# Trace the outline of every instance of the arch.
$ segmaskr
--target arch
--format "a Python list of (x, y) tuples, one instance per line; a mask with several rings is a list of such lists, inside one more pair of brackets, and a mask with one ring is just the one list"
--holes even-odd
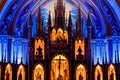
[[(40, 57), (40, 59), (44, 59), (44, 43), (45, 45), (44, 40), (40, 39), (36, 39), (38, 40), (35, 40), (35, 55)], [(36, 56), (35, 58), (37, 58)], [(40, 51), (40, 49), (41, 49), (41, 50)]]
[(42, 65), (39, 64), (35, 66), (33, 73), (33, 80), (44, 80), (44, 69)]
[(86, 80), (86, 71), (85, 67), (81, 64), (76, 68), (76, 80)]
[(117, 21), (118, 26), (120, 26), (119, 21), (120, 23), (120, 16), (119, 18), (120, 14), (120, 10), (119, 7), (115, 1), (113, 0), (106, 0), (106, 1), (111, 9), (114, 9), (110, 11), (114, 12), (112, 13), (115, 14), (115, 17)]
[[(85, 54), (85, 50), (84, 52), (85, 46), (84, 48), (85, 45), (84, 40), (79, 40), (81, 39), (75, 41), (75, 59), (77, 59), (77, 56), (82, 55), (84, 56)], [(79, 47), (81, 49), (81, 53), (79, 53)]]
[(12, 80), (12, 66), (9, 64), (8, 64), (5, 69), (5, 73), (4, 78), (6, 80)]
[[(25, 11), (27, 7), (29, 7), (29, 10), (25, 13), (27, 13), (26, 16), (27, 17), (22, 19), (24, 19), (23, 22), (25, 19), (25, 23), (28, 21), (29, 15), (31, 12), (32, 14), (37, 11), (35, 10), (38, 9), (39, 6), (43, 6), (47, 3), (51, 1), (46, 0), (38, 1), (34, 1), (34, 4), (31, 6), (29, 6), (32, 2), (32, 0), (27, 1), (19, 2), (19, 8), (18, 8), (14, 11), (12, 12), (17, 14), (17, 16), (12, 15), (13, 21), (8, 22), (10, 23), (14, 21), (15, 25), (15, 27), (17, 23), (21, 21), (21, 16), (23, 16), (23, 12)], [(76, 7), (78, 3), (81, 4), (77, 6), (80, 6), (82, 9), (82, 14), (85, 14), (87, 17), (87, 13), (89, 13), (89, 7), (88, 5), (92, 6), (98, 13), (98, 14), (100, 17), (100, 22), (104, 24), (100, 25), (105, 27), (102, 28), (106, 27), (105, 26), (105, 22), (104, 20), (103, 13), (101, 13), (101, 7), (97, 6), (96, 2), (92, 1), (93, 0), (88, 1), (83, 1), (77, 0), (79, 1), (73, 1), (73, 2), (70, 0), (71, 1), (67, 0), (67, 2), (74, 6), (76, 5)], [(10, 13), (9, 10), (10, 12), (13, 6), (14, 9), (14, 7), (15, 1), (12, 1), (10, 0), (6, 2), (6, 4), (2, 10), (0, 16), (1, 21), (4, 21), (5, 20), (6, 22), (5, 18), (10, 18), (10, 16), (7, 16), (9, 15), (5, 13)], [(119, 8), (116, 3), (116, 2), (111, 0), (107, 0), (106, 3), (110, 5), (109, 6), (112, 10), (113, 8), (113, 13), (115, 13), (115, 17), (117, 18), (114, 18), (118, 20), (116, 21), (120, 21), (120, 18), (118, 17), (120, 14), (116, 12), (119, 12), (119, 10), (114, 10)], [(23, 24), (21, 25), (25, 26), (25, 24)], [(85, 2), (85, 4), (83, 3)], [(11, 8), (9, 8), (10, 6)], [(102, 31), (104, 31), (103, 29)], [(6, 9), (7, 8), (9, 9)]]
[(51, 71), (50, 76), (51, 80), (69, 80), (69, 65), (68, 60), (65, 56), (61, 55), (59, 55), (55, 56), (52, 60), (51, 65)]
[[(39, 1), (40, 0), (36, 1), (36, 4), (35, 2), (34, 6), (31, 7), (30, 11), (28, 11), (28, 13), (29, 15), (32, 11), (33, 13), (33, 10), (38, 8), (38, 5), (43, 6), (41, 5), (45, 5), (43, 4), (47, 2), (47, 0), (43, 1), (45, 0)], [(19, 18), (21, 13), (24, 9), (26, 7), (33, 1), (31, 0), (29, 0), (26, 2), (27, 3), (23, 5), (19, 11), (18, 15), (17, 13), (17, 17), (14, 21), (16, 22), (14, 22), (15, 24), (16, 25), (18, 21), (18, 17)], [(28, 15), (27, 16), (28, 19)], [(27, 22), (27, 19), (26, 20)]]
[[(95, 69), (95, 80), (99, 80), (103, 80), (103, 74), (102, 69), (100, 65), (97, 65)], [(98, 78), (99, 78), (100, 79), (98, 79)]]
[(23, 65), (20, 65), (17, 72), (17, 80), (25, 80), (25, 70)]
[(108, 68), (108, 80), (116, 80), (116, 74), (114, 66), (111, 64), (110, 65)]

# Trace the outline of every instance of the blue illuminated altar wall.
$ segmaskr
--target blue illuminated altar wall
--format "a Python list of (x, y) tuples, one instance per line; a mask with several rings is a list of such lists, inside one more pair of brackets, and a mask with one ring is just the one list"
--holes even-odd
[(108, 43), (109, 47), (109, 55), (112, 62), (113, 63), (115, 63), (115, 61), (118, 62), (118, 58), (120, 61), (120, 36), (110, 36), (112, 37), (107, 37), (109, 44)]
[(99, 64), (103, 64), (103, 61), (104, 63), (106, 59), (107, 63), (109, 63), (109, 57), (108, 53), (109, 55), (108, 50), (108, 43), (106, 39), (93, 39), (95, 40), (91, 40), (91, 53), (94, 65), (96, 65), (99, 61)]
[(28, 60), (28, 52), (29, 54), (28, 45), (28, 40), (23, 38), (12, 38), (11, 36), (7, 35), (0, 35), (0, 63), (1, 61), (4, 62), (9, 62), (10, 60), (10, 63), (15, 63), (20, 64), (22, 59), (22, 63), (25, 64), (28, 62), (25, 60)]
[(8, 62), (8, 55), (9, 57), (8, 52), (8, 37), (10, 36), (6, 35), (0, 35), (0, 61), (2, 61), (2, 58), (4, 62)]
[[(11, 56), (11, 63), (15, 63), (14, 62), (18, 64), (22, 63), (25, 64), (26, 64), (27, 61), (25, 60), (28, 60), (28, 52), (29, 54), (28, 45), (28, 40), (23, 38), (14, 38), (12, 41), (12, 45), (11, 50), (12, 48), (11, 53), (12, 53)], [(21, 63), (21, 61), (22, 61), (22, 62)]]

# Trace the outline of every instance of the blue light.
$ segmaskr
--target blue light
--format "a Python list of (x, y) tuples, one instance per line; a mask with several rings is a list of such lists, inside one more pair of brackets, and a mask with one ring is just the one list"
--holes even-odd
[(112, 9), (112, 11), (113, 9), (116, 15), (117, 15), (116, 20), (117, 18), (119, 23), (120, 21), (120, 9), (116, 2), (114, 1), (116, 0), (107, 0), (107, 2), (111, 5)]
[(2, 55), (1, 44), (2, 43), (0, 38), (0, 63), (2, 60)]
[[(33, 12), (32, 14), (33, 16), (32, 35), (32, 37), (35, 37), (36, 31), (36, 15), (38, 14), (34, 12), (36, 12), (40, 2), (41, 5), (43, 1), (36, 1), (36, 0), (29, 3), (28, 6), (25, 2), (26, 6), (23, 10), (19, 11), (14, 7), (12, 9), (10, 14), (8, 15), (5, 14), (11, 11), (7, 11), (12, 8), (9, 6), (15, 5), (11, 3), (15, 1), (11, 0), (7, 0), (7, 1), (4, 6), (0, 14), (0, 21), (4, 21), (2, 22), (0, 22), (1, 25), (2, 23), (2, 26), (0, 26), (0, 32), (2, 35), (0, 35), (0, 61), (1, 63), (3, 57), (3, 62), (8, 62), (8, 61), (10, 57), (10, 62), (13, 63), (17, 61), (17, 64), (20, 64), (22, 59), (23, 64), (25, 64), (28, 57), (29, 53), (28, 47), (28, 43), (29, 43), (27, 39), (23, 38), (20, 38), (27, 34), (28, 33), (24, 33), (24, 29), (28, 30), (27, 29), (25, 25), (27, 21), (27, 17), (28, 17), (31, 10), (32, 8)], [(98, 11), (93, 7), (88, 4), (90, 3), (85, 2), (86, 9), (90, 10), (90, 7), (93, 12), (91, 13), (92, 17), (91, 17), (93, 24), (92, 24), (95, 29), (95, 31), (93, 35), (95, 35), (95, 38), (100, 38), (98, 39), (94, 39), (92, 44), (91, 42), (92, 57), (94, 60), (94, 64), (97, 64), (98, 59), (100, 61), (98, 62), (102, 65), (105, 60), (107, 57), (107, 63), (110, 63), (110, 59), (112, 59), (112, 62), (115, 63), (117, 57), (120, 61), (120, 36), (112, 36), (108, 38), (102, 39), (98, 36), (102, 36), (102, 38), (104, 34), (105, 36), (105, 28), (104, 23), (100, 20), (102, 20), (100, 15), (98, 14), (99, 10)], [(109, 15), (109, 19), (115, 20), (119, 23), (120, 19), (120, 9), (114, 0), (107, 0), (106, 2), (109, 6), (110, 10), (111, 8), (113, 12), (110, 11), (110, 13), (115, 13), (115, 19), (113, 19), (113, 17)], [(2, 33), (2, 29), (4, 33), (7, 33), (8, 29), (9, 29), (8, 26), (12, 20), (17, 20), (17, 25), (13, 25), (15, 26), (14, 31), (16, 33), (15, 36), (12, 40), (12, 42), (9, 42), (9, 35), (4, 35)], [(48, 8), (43, 8), (43, 7), (41, 8), (42, 12), (42, 16), (44, 20), (44, 25), (43, 23), (44, 28), (44, 32), (47, 33), (48, 33), (48, 29), (47, 25), (48, 19)], [(71, 12), (73, 25), (72, 30), (72, 34), (75, 35), (76, 27), (76, 20), (78, 11), (75, 7)], [(86, 36), (87, 38), (88, 34), (86, 23), (86, 20), (84, 20), (83, 23), (83, 32), (85, 38)], [(17, 19), (11, 19), (15, 17), (16, 18), (14, 15), (16, 13), (17, 15), (17, 12), (20, 12)], [(102, 15), (105, 11), (105, 9), (108, 13), (108, 8), (104, 7), (103, 9), (103, 13), (101, 12)], [(18, 27), (19, 23), (21, 26), (21, 28)], [(16, 36), (17, 34), (17, 37), (21, 37), (19, 38), (15, 38)], [(4, 19), (5, 15), (7, 17)], [(107, 16), (105, 13), (104, 16)], [(118, 25), (117, 29), (118, 27), (119, 29), (119, 24)], [(98, 35), (99, 33), (100, 30), (100, 35)], [(11, 45), (7, 44), (10, 43), (11, 43)], [(17, 1), (19, 2), (21, 0)], [(87, 14), (89, 13), (84, 13)], [(117, 24), (116, 22), (115, 24)], [(94, 5), (94, 2), (93, 3)], [(101, 9), (102, 11), (102, 8)], [(17, 10), (14, 10), (15, 9)], [(4, 22), (5, 21), (7, 22)], [(114, 24), (114, 21), (113, 22)], [(10, 49), (12, 50), (9, 50)]]
[(8, 55), (9, 57), (8, 52), (8, 35), (0, 35), (0, 50), (1, 56), (0, 54), (1, 58), (0, 60), (2, 60), (3, 57), (4, 62), (8, 62)]
[(35, 37), (36, 32), (35, 34), (36, 30), (36, 24), (37, 26), (36, 22), (36, 18), (33, 18), (33, 22), (32, 29), (32, 37)]
[[(108, 43), (106, 39), (95, 39), (91, 41), (91, 55), (94, 55), (92, 57), (94, 59), (94, 65), (96, 65), (99, 62), (99, 64), (103, 64), (103, 62), (105, 63), (106, 62), (106, 63), (109, 63), (108, 59), (109, 59), (109, 57), (108, 54), (110, 54), (108, 53), (108, 47), (107, 46), (108, 46)], [(104, 61), (103, 60), (104, 60)], [(107, 62), (106, 61), (107, 61)]]
[[(12, 50), (7, 50), (9, 49), (8, 46), (8, 37), (10, 36), (4, 35), (0, 35), (0, 62), (2, 59), (2, 54), (3, 56), (3, 60), (4, 62), (8, 62), (9, 58), (10, 59), (10, 63), (14, 63), (15, 61), (15, 64), (17, 60), (17, 64), (20, 64), (22, 59), (22, 63), (25, 64), (26, 64), (26, 60), (28, 60), (28, 53), (29, 55), (28, 46), (28, 40), (24, 38), (13, 38), (11, 42), (11, 43), (10, 47), (11, 45), (10, 49)], [(10, 52), (12, 53), (9, 52), (9, 55), (8, 52), (8, 51), (12, 51)]]
[(7, 10), (9, 6), (13, 0), (7, 0), (7, 1), (4, 6), (0, 14), (0, 20), (2, 20), (2, 18)]
[[(29, 52), (28, 51), (28, 40), (23, 38), (14, 38), (14, 40), (12, 44), (13, 44), (12, 54), (13, 54), (15, 55), (11, 55), (16, 59), (13, 59), (16, 60), (17, 58), (17, 64), (20, 64), (22, 60), (23, 65), (24, 64), (26, 64), (26, 60), (28, 59), (26, 59)], [(14, 56), (15, 56), (16, 57), (14, 57)], [(13, 61), (14, 60), (12, 60), (12, 61)], [(15, 62), (16, 61), (14, 61), (14, 62)]]

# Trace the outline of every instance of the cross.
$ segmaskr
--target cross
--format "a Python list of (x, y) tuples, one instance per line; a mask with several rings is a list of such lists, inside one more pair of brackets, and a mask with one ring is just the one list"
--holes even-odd
[(61, 61), (65, 61), (65, 59), (61, 59), (61, 56), (59, 56), (59, 59), (55, 59), (53, 59), (57, 61), (58, 60), (59, 62), (59, 67), (58, 65), (59, 72), (59, 76), (61, 72), (60, 73), (60, 69)]

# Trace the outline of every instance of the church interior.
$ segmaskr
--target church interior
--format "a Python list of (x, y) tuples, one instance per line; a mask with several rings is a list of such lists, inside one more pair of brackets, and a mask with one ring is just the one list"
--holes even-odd
[(0, 80), (120, 80), (120, 23), (120, 0), (0, 0)]

